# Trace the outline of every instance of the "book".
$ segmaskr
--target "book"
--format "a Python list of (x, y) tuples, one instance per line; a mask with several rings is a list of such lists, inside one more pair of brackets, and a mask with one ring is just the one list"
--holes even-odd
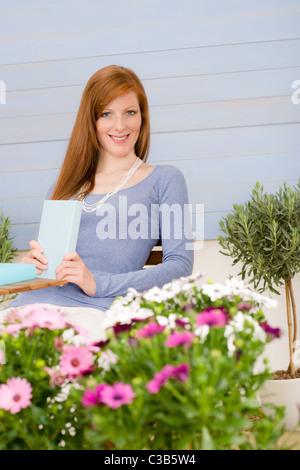
[(65, 255), (76, 250), (77, 241), (82, 211), (82, 202), (71, 200), (45, 200), (43, 206), (42, 214), (39, 229), (38, 242), (44, 251), (43, 253), (48, 260), (48, 268), (36, 276), (39, 278), (52, 279), (56, 279), (55, 269), (61, 264)]
[(36, 266), (32, 264), (18, 263), (0, 263), (0, 286), (24, 281), (31, 280), (36, 278)]

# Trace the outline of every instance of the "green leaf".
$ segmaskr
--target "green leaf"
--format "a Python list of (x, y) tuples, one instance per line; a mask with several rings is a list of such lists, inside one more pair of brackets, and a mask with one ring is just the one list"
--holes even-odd
[(201, 450), (215, 450), (215, 445), (214, 441), (211, 436), (206, 426), (202, 427), (202, 446)]

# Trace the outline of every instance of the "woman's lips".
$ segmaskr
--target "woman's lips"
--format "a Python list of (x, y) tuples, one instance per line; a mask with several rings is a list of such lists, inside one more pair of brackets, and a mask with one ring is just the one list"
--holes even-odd
[(122, 136), (116, 136), (110, 135), (110, 137), (115, 143), (120, 144), (125, 143), (128, 138), (130, 134)]

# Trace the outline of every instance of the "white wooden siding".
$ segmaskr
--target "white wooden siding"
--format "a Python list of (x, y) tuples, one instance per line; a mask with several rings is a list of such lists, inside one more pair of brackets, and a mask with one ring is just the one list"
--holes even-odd
[(292, 82), (300, 79), (300, 0), (128, 0), (44, 0), (1, 0), (0, 5), (0, 79), (6, 83), (6, 105), (0, 105), (0, 208), (10, 217), (15, 244), (19, 249), (27, 249), (29, 240), (36, 237), (43, 199), (60, 168), (85, 84), (96, 70), (110, 64), (124, 65), (135, 70), (144, 83), (149, 100), (151, 119), (151, 148), (149, 163), (158, 164), (171, 163), (182, 169), (188, 183), (190, 203), (205, 205), (205, 239), (214, 239), (219, 235), (218, 222), (236, 203), (244, 203), (256, 181), (261, 181), (267, 190), (274, 191), (284, 181), (295, 185), (300, 175), (300, 106), (292, 103)]

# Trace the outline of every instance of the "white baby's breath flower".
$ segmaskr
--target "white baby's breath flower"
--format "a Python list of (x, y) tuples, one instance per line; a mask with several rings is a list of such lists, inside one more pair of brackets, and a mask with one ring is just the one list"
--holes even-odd
[(171, 314), (167, 316), (159, 315), (156, 316), (156, 320), (160, 326), (164, 326), (171, 329), (174, 329), (176, 325), (176, 320), (177, 316), (175, 314)]
[(147, 301), (148, 302), (155, 302), (159, 303), (172, 299), (174, 295), (172, 291), (167, 289), (160, 288), (156, 286), (146, 291), (143, 295), (143, 299)]
[(248, 290), (245, 285), (243, 281), (237, 278), (231, 277), (233, 278), (228, 279), (225, 281), (225, 285), (228, 289), (228, 295), (240, 295), (246, 291)]
[(264, 306), (268, 308), (276, 308), (278, 304), (278, 302), (274, 299), (272, 299), (269, 297), (264, 296), (259, 293), (255, 292), (249, 290), (249, 294), (248, 292), (249, 297), (248, 300), (252, 300), (258, 303), (262, 306)]
[(195, 335), (199, 337), (200, 342), (202, 342), (203, 343), (207, 336), (210, 330), (209, 325), (205, 324), (205, 325), (200, 326), (195, 329), (194, 331)]
[(215, 283), (213, 284), (206, 284), (202, 285), (202, 290), (204, 294), (208, 296), (211, 300), (211, 301), (215, 301), (222, 298), (226, 296), (230, 293), (230, 290), (224, 285), (219, 283)]
[(254, 328), (253, 334), (253, 338), (262, 342), (266, 341), (267, 336), (265, 332), (258, 322), (249, 315), (245, 314), (241, 312), (238, 312), (225, 328), (224, 335), (227, 338), (228, 350), (231, 355), (235, 350), (235, 343), (234, 345), (235, 337), (235, 333), (244, 330), (245, 326), (245, 322), (250, 323)]
[(105, 371), (109, 371), (111, 366), (111, 364), (116, 364), (118, 360), (118, 356), (109, 349), (107, 351), (103, 351), (97, 362), (99, 367), (103, 369)]

